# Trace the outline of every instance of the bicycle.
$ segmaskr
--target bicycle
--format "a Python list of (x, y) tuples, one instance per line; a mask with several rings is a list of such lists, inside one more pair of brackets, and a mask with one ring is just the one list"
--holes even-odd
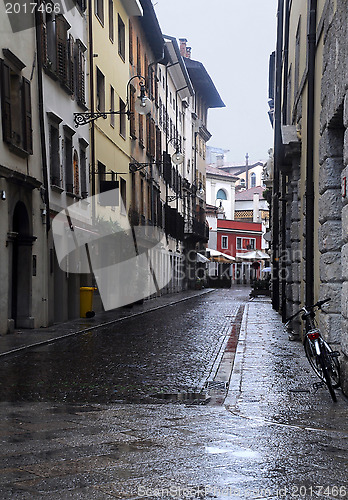
[(305, 322), (305, 336), (303, 342), (306, 356), (311, 366), (316, 374), (323, 382), (312, 384), (316, 390), (326, 384), (333, 401), (337, 403), (337, 398), (335, 393), (335, 389), (339, 388), (341, 383), (340, 376), (340, 365), (338, 360), (339, 352), (332, 350), (328, 343), (324, 340), (318, 327), (317, 326), (315, 316), (317, 311), (321, 309), (322, 305), (332, 300), (328, 298), (317, 302), (317, 303), (311, 306), (304, 306), (292, 316), (286, 319), (285, 327), (288, 327), (289, 323), (297, 316), (302, 313), (301, 319)]

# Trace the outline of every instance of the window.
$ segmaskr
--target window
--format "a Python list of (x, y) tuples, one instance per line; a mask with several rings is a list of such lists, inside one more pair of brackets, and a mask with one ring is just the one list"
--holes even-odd
[(143, 127), (143, 123), (144, 115), (138, 115), (139, 121), (139, 142), (142, 147), (144, 146), (143, 139), (144, 141)]
[(104, 25), (104, 0), (95, 0), (95, 13), (101, 23)]
[(219, 189), (217, 193), (216, 198), (222, 200), (227, 200), (227, 196), (225, 191), (223, 189)]
[(250, 187), (252, 188), (256, 187), (256, 174), (254, 173), (253, 172), (250, 176)]
[(98, 111), (105, 111), (105, 77), (97, 67), (97, 89), (96, 87), (97, 99), (96, 106)]
[(118, 15), (118, 52), (123, 61), (125, 61), (125, 25), (121, 18), (119, 14)]
[(228, 236), (222, 236), (221, 245), (222, 249), (228, 249)]
[(113, 7), (113, 0), (109, 0), (109, 37), (110, 41), (114, 42), (114, 26)]
[(76, 86), (75, 90), (77, 103), (84, 108), (86, 105), (85, 82), (85, 67), (86, 63), (84, 54), (86, 50), (86, 48), (83, 43), (79, 40), (77, 40), (75, 46), (76, 44)]
[(32, 135), (31, 94), (30, 83), (27, 79), (21, 76), (21, 70), (25, 67), (9, 49), (3, 49), (3, 52), (16, 63), (11, 65), (1, 59), (0, 62), (2, 87), (1, 96), (2, 117), (3, 135), (3, 140), (11, 146), (12, 150), (20, 154), (33, 154)]
[(73, 153), (72, 136), (66, 133), (64, 136), (64, 162), (65, 184), (65, 188), (68, 193), (73, 193), (74, 182), (73, 161)]
[(87, 49), (85, 45), (79, 40), (75, 40), (68, 32), (70, 26), (66, 20), (62, 15), (55, 15), (52, 13), (45, 13), (45, 19), (42, 15), (40, 22), (41, 36), (41, 52), (44, 70), (50, 76), (56, 80), (58, 78), (64, 89), (67, 93), (75, 95), (77, 103), (83, 107), (86, 108), (85, 95), (85, 53)]
[[(123, 113), (124, 114), (120, 113), (122, 114), (119, 114), (119, 124), (120, 126), (119, 131), (120, 135), (124, 138), (126, 138), (126, 117), (127, 115)], [(120, 97), (119, 102), (119, 110), (122, 112), (124, 112), (126, 108), (126, 106), (123, 100)]]
[(59, 153), (60, 152), (59, 135), (59, 131), (58, 126), (51, 124), (49, 128), (49, 146), (50, 166), (50, 170), (51, 184), (55, 186), (61, 186), (60, 156)]
[(133, 49), (133, 26), (130, 20), (129, 22), (129, 62), (132, 66), (134, 61), (133, 56), (134, 58)]
[(240, 182), (241, 186), (244, 187), (245, 187), (246, 184), (245, 179), (241, 179)]
[(88, 188), (87, 181), (88, 177), (87, 172), (86, 151), (82, 146), (80, 149), (80, 167), (81, 187), (81, 194), (84, 199), (88, 196)]
[(57, 75), (62, 83), (67, 84), (68, 72), (68, 59), (70, 61), (70, 57), (68, 58), (68, 37), (67, 32), (70, 26), (62, 15), (58, 15), (55, 17), (56, 31), (56, 37), (57, 59)]
[(106, 180), (105, 179), (106, 166), (99, 161), (98, 162), (98, 171), (97, 169), (99, 184), (99, 193), (101, 193), (102, 192), (101, 183)]
[[(115, 110), (115, 94), (114, 89), (111, 85), (110, 88), (110, 112), (114, 112)], [(113, 127), (115, 127), (115, 116), (116, 115), (112, 114), (110, 116), (110, 125)]]
[(137, 38), (137, 74), (140, 75), (142, 74), (141, 55), (141, 50), (140, 41), (138, 37)]
[[(136, 128), (135, 117), (135, 113), (133, 112), (130, 116), (130, 134), (133, 139), (137, 138), (136, 137)], [(131, 84), (130, 89), (130, 110), (134, 111), (135, 105), (136, 96), (136, 92), (135, 88)]]
[(121, 214), (126, 215), (127, 211), (127, 206), (126, 187), (126, 181), (122, 178), (120, 176), (120, 185), (121, 203)]
[(74, 190), (74, 194), (79, 197), (80, 191), (80, 178), (79, 165), (79, 161), (78, 154), (76, 150), (74, 150), (73, 161), (73, 175), (74, 187), (73, 185)]
[(294, 87), (295, 97), (298, 90), (299, 84), (299, 73), (300, 59), (301, 37), (301, 18), (300, 18), (298, 23), (296, 35), (295, 57), (295, 66), (294, 83)]
[(236, 244), (237, 250), (255, 250), (256, 248), (256, 239), (254, 238), (237, 238), (236, 240)]

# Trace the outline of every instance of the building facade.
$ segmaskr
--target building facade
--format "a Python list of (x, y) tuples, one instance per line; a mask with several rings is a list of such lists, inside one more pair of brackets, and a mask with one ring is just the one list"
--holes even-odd
[[(320, 299), (330, 297), (331, 301), (320, 315), (320, 323), (327, 339), (342, 350), (341, 364), (343, 369), (344, 388), (347, 392), (347, 295), (346, 277), (347, 273), (346, 246), (347, 241), (346, 212), (347, 122), (347, 9), (344, 1), (311, 1), (307, 3), (296, 1), (278, 1), (278, 19), (277, 50), (271, 57), (271, 68), (275, 67), (275, 73), (271, 71), (270, 100), (273, 104), (270, 112), (275, 134), (272, 180), (273, 184), (272, 209), (273, 287), (273, 306), (282, 313), (284, 318), (298, 308), (301, 303), (311, 304)], [(294, 326), (300, 333), (300, 323)]]
[(36, 30), (33, 25), (17, 30), (15, 25), (5, 12), (5, 4), (0, 7), (1, 15), (0, 45), (1, 99), (0, 162), (0, 209), (1, 213), (0, 232), (0, 276), (2, 287), (0, 302), (0, 334), (6, 334), (16, 328), (34, 328), (48, 325), (48, 285), (46, 280), (48, 263), (47, 240), (46, 193), (45, 173), (42, 162), (42, 147), (40, 133), (40, 105), (38, 91), (38, 68), (36, 62), (37, 41)]

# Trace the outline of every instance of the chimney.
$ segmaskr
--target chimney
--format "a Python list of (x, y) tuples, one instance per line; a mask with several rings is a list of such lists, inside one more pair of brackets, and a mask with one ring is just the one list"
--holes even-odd
[(192, 48), (190, 47), (186, 47), (186, 58), (191, 59), (191, 52)]
[(181, 38), (179, 39), (180, 45), (180, 53), (182, 57), (187, 57), (186, 54), (187, 50), (186, 46), (187, 42), (187, 39), (185, 38)]

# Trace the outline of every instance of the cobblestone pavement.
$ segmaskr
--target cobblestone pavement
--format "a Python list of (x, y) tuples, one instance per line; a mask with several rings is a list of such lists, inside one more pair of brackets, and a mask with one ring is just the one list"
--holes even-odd
[(2, 360), (0, 367), (0, 400), (13, 401), (41, 401), (110, 403), (123, 401), (144, 402), (156, 394), (162, 396), (187, 392), (197, 392), (202, 389), (222, 346), (231, 329), (233, 319), (236, 315), (241, 304), (247, 300), (249, 288), (235, 288), (227, 291), (223, 290), (198, 296), (186, 301), (182, 301), (164, 309), (157, 309), (148, 314), (130, 318), (123, 321), (106, 325), (94, 330), (49, 344), (37, 347)]
[[(0, 427), (1, 451), (0, 498), (96, 499), (175, 498), (263, 499), (290, 498), (348, 498), (347, 460), (348, 436), (347, 399), (337, 390), (338, 404), (332, 403), (327, 390), (321, 389), (315, 393), (311, 386), (316, 380), (307, 364), (301, 343), (289, 341), (279, 318), (267, 300), (255, 300), (248, 303), (245, 309), (229, 392), (224, 405), (95, 403), (27, 402), (0, 402)], [(227, 290), (213, 293), (217, 315), (230, 300), (232, 291)], [(205, 298), (198, 313), (206, 310)]]

